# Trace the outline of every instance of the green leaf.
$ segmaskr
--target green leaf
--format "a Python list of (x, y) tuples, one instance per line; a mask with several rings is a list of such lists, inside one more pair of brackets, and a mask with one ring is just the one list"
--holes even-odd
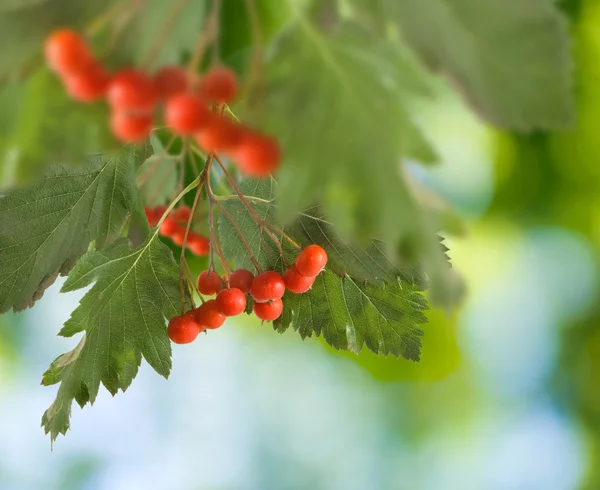
[(57, 76), (46, 69), (40, 69), (31, 76), (21, 90), (15, 93), (16, 100), (12, 102), (17, 108), (11, 120), (3, 124), (8, 128), (0, 142), (0, 159), (7, 160), (9, 156), (14, 159), (15, 179), (22, 181), (36, 176), (51, 162), (69, 163), (74, 165), (84, 160), (91, 154), (102, 152), (115, 147), (115, 142), (109, 130), (108, 119), (108, 111), (104, 104), (82, 104), (69, 98)]
[(177, 183), (177, 170), (176, 166), (179, 161), (177, 157), (171, 155), (167, 152), (158, 138), (153, 135), (151, 137), (154, 154), (148, 158), (139, 168), (137, 178), (137, 184), (145, 203), (161, 203), (167, 201), (174, 193)]
[(99, 249), (112, 242), (118, 237), (125, 221), (137, 201), (137, 191), (134, 180), (136, 160), (134, 151), (125, 150), (115, 155), (97, 157), (82, 168), (75, 169), (62, 166), (53, 167), (47, 177), (28, 188), (9, 191), (0, 201), (0, 314), (12, 309), (17, 311), (32, 305), (59, 274), (64, 275), (72, 268), (76, 260), (86, 252), (91, 242), (95, 241)]
[[(61, 335), (69, 337), (81, 332), (85, 332), (81, 341), (74, 350), (57, 358), (44, 375), (43, 384), (61, 383), (55, 401), (45, 413), (41, 421), (46, 431), (54, 441), (59, 433), (65, 434), (69, 427), (72, 401), (76, 400), (81, 407), (95, 401), (101, 382), (113, 396), (120, 390), (125, 391), (137, 374), (142, 357), (161, 375), (167, 377), (171, 368), (171, 348), (164, 319), (177, 315), (181, 305), (178, 268), (171, 251), (158, 239), (156, 230), (142, 245), (132, 251), (124, 238), (102, 251), (90, 252), (80, 259), (62, 288), (62, 292), (73, 291), (95, 284), (86, 294), (61, 331)], [(191, 304), (186, 296), (186, 308)]]
[[(304, 337), (321, 334), (328, 343), (336, 348), (358, 352), (364, 344), (376, 353), (383, 355), (391, 354), (418, 361), (420, 350), (422, 332), (419, 325), (427, 321), (421, 310), (428, 308), (425, 299), (418, 293), (425, 288), (425, 279), (417, 268), (399, 268), (387, 258), (383, 242), (375, 241), (366, 249), (347, 244), (336, 234), (333, 227), (320, 212), (317, 207), (302, 213), (296, 221), (285, 227), (284, 232), (302, 247), (315, 242), (325, 248), (329, 257), (327, 269), (319, 277), (310, 291), (302, 295), (285, 294), (283, 316), (273, 324), (277, 330), (284, 330), (291, 324)], [(236, 196), (222, 196), (220, 202), (224, 209), (219, 218), (219, 235), (225, 257), (239, 267), (254, 269), (248, 247), (263, 269), (283, 271), (286, 267), (274, 240), (261, 231), (252, 214)], [(242, 181), (241, 188), (258, 219), (276, 225), (275, 183), (272, 179)], [(287, 262), (292, 263), (298, 251), (283, 239), (283, 247)], [(246, 245), (239, 234), (244, 236)]]
[(434, 0), (427, 2), (420, 0), (381, 0), (385, 7), (386, 18), (396, 19), (407, 41), (432, 68), (442, 70), (453, 80), (470, 103), (486, 118), (499, 126), (524, 131), (563, 128), (572, 122), (573, 107), (570, 50), (566, 21), (556, 7), (555, 0), (508, 0), (501, 2), (494, 0)]
[[(367, 281), (375, 284), (383, 282), (394, 283), (398, 280), (425, 288), (425, 280), (419, 269), (408, 267), (401, 268), (391, 262), (386, 253), (386, 245), (379, 240), (374, 240), (365, 248), (346, 242), (336, 233), (335, 228), (318, 206), (313, 206), (299, 214), (296, 220), (284, 227), (284, 232), (302, 247), (312, 244), (318, 244), (328, 252), (328, 267), (340, 276), (349, 275), (362, 281)], [(244, 205), (236, 196), (223, 202), (226, 211), (242, 233), (262, 268), (284, 270), (280, 252), (273, 240), (263, 233)], [(260, 219), (278, 225), (276, 207), (277, 185), (273, 179), (249, 180), (241, 182), (240, 190), (244, 194)], [(252, 269), (253, 265), (248, 252), (235, 227), (224, 213), (220, 215), (219, 222), (219, 229), (223, 250), (226, 256), (233, 258), (238, 267)], [(283, 240), (289, 261), (293, 261), (298, 252)]]
[(424, 297), (407, 284), (400, 281), (393, 285), (377, 286), (357, 281), (348, 276), (340, 277), (330, 271), (326, 270), (318, 276), (312, 289), (303, 295), (287, 293), (284, 298), (284, 315), (273, 324), (276, 329), (285, 329), (291, 323), (303, 338), (322, 335), (326, 342), (337, 349), (348, 350), (358, 354), (364, 345), (376, 354), (401, 356), (408, 360), (419, 361), (423, 330), (418, 326), (428, 322), (423, 312), (428, 307)]

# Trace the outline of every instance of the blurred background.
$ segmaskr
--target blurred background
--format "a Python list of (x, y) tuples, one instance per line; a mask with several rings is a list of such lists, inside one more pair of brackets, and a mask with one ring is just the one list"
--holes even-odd
[[(58, 353), (71, 349), (74, 342), (55, 336), (84, 293), (57, 294), (61, 284), (55, 284), (32, 310), (0, 317), (0, 490), (230, 490), (303, 489), (352, 490), (591, 490), (600, 488), (600, 274), (600, 89), (600, 6), (595, 2), (566, 2), (565, 10), (571, 18), (576, 70), (577, 123), (569, 132), (520, 135), (501, 133), (482, 123), (442, 81), (436, 81), (434, 98), (410, 102), (421, 126), (440, 151), (443, 164), (433, 169), (409, 166), (416, 179), (442, 196), (466, 217), (467, 235), (446, 240), (453, 265), (464, 279), (468, 293), (457, 311), (429, 311), (421, 363), (378, 357), (364, 350), (359, 356), (336, 352), (317, 339), (302, 341), (293, 330), (280, 336), (253, 318), (239, 319), (190, 346), (174, 346), (173, 372), (168, 383), (144, 364), (130, 390), (113, 398), (102, 389), (94, 407), (74, 407), (71, 430), (51, 447), (39, 424), (41, 415), (54, 398), (55, 388), (40, 388), (41, 375)], [(7, 152), (0, 168), (6, 181), (14, 170)], [(0, 113), (9, 111), (10, 98), (0, 98)]]

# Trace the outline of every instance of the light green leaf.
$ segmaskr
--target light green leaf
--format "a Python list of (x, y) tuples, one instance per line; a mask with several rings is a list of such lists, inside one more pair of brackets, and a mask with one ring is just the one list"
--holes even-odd
[[(43, 384), (61, 383), (55, 400), (41, 420), (45, 430), (54, 441), (59, 433), (65, 434), (69, 427), (72, 402), (76, 400), (81, 407), (95, 401), (101, 382), (113, 396), (120, 390), (125, 391), (137, 374), (142, 357), (161, 375), (167, 377), (171, 367), (171, 346), (167, 335), (165, 319), (177, 315), (181, 305), (177, 265), (169, 248), (160, 241), (156, 232), (134, 251), (123, 238), (103, 251), (90, 252), (80, 259), (62, 288), (62, 292), (77, 290), (95, 283), (91, 290), (86, 294), (61, 331), (61, 335), (69, 337), (84, 331), (84, 337), (74, 350), (57, 358), (44, 375)], [(186, 296), (186, 308), (191, 304)]]
[(570, 50), (566, 22), (557, 8), (555, 0), (508, 0), (500, 2), (493, 0), (382, 0), (387, 18), (396, 19), (407, 41), (429, 65), (446, 73), (472, 105), (486, 118), (499, 126), (524, 131), (563, 128), (571, 123), (573, 107)]
[(169, 154), (165, 149), (159, 139), (153, 135), (151, 139), (154, 154), (148, 158), (139, 168), (136, 180), (139, 189), (145, 203), (154, 203), (167, 201), (174, 193), (177, 183), (177, 170), (176, 166), (178, 158)]
[(137, 192), (134, 179), (136, 160), (134, 151), (125, 150), (117, 154), (97, 157), (82, 168), (75, 169), (62, 166), (53, 167), (48, 176), (27, 188), (10, 191), (0, 199), (0, 313), (13, 309), (17, 311), (32, 305), (59, 274), (65, 275), (73, 266), (76, 260), (86, 252), (91, 242), (96, 241), (97, 248), (101, 248), (117, 239), (127, 217), (137, 202)]
[(322, 335), (327, 343), (338, 349), (347, 350), (358, 353), (365, 345), (376, 354), (401, 356), (409, 360), (418, 361), (422, 344), (421, 339), (423, 332), (420, 325), (428, 322), (423, 312), (427, 307), (427, 302), (415, 289), (399, 281), (395, 284), (380, 286), (360, 282), (348, 277), (340, 277), (326, 269), (317, 278), (313, 287), (309, 292), (299, 295), (287, 293), (284, 298), (284, 315), (273, 323), (276, 329), (285, 329), (291, 323), (293, 327), (303, 338)]

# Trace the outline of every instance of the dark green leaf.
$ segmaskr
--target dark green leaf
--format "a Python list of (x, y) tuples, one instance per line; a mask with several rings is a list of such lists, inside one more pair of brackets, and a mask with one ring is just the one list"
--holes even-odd
[(96, 247), (101, 248), (117, 238), (126, 219), (137, 202), (137, 191), (134, 180), (136, 160), (134, 152), (126, 150), (116, 155), (97, 157), (82, 168), (75, 169), (62, 166), (54, 167), (47, 177), (30, 187), (11, 191), (0, 200), (0, 313), (11, 309), (18, 310), (31, 306), (58, 275), (68, 273), (78, 258), (86, 252), (91, 242), (96, 240)]
[[(69, 427), (72, 401), (76, 400), (80, 406), (95, 401), (101, 382), (113, 396), (119, 389), (125, 391), (137, 374), (142, 357), (161, 375), (167, 377), (171, 367), (171, 348), (164, 319), (177, 315), (181, 304), (179, 292), (178, 268), (171, 252), (158, 238), (156, 232), (135, 250), (130, 249), (126, 240), (122, 239), (103, 251), (90, 252), (80, 259), (63, 286), (62, 292), (77, 290), (95, 284), (82, 300), (60, 333), (66, 338), (85, 331), (84, 337), (74, 350), (57, 358), (44, 375), (43, 383), (47, 385), (61, 382), (56, 399), (43, 416), (42, 425), (54, 441), (59, 433), (65, 434)], [(189, 308), (189, 297), (185, 305)]]

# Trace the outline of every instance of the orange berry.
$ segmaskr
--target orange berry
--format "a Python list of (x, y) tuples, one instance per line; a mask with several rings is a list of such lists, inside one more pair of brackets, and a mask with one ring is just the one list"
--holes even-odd
[(263, 303), (255, 302), (253, 306), (253, 310), (256, 316), (260, 319), (264, 321), (272, 321), (280, 317), (283, 311), (283, 303), (281, 299), (275, 299), (268, 302)]
[(93, 61), (93, 57), (87, 45), (81, 36), (69, 29), (60, 29), (52, 33), (46, 40), (44, 48), (46, 61), (52, 69), (64, 76), (76, 74), (86, 69)]
[(155, 90), (158, 96), (163, 99), (166, 99), (172, 96), (187, 90), (189, 86), (189, 79), (188, 74), (185, 69), (175, 65), (169, 65), (160, 69), (154, 74), (153, 79)]
[(169, 98), (166, 103), (165, 108), (165, 119), (166, 125), (176, 132), (182, 134), (191, 134), (196, 132), (203, 128), (208, 122), (211, 115), (205, 106), (203, 100), (194, 95), (186, 93), (180, 93)]
[(69, 75), (65, 75), (64, 80), (68, 94), (75, 100), (82, 102), (91, 102), (102, 98), (106, 93), (108, 85), (110, 82), (110, 77), (107, 71), (98, 63), (92, 63), (83, 71), (76, 74)]
[(239, 167), (247, 174), (254, 177), (264, 177), (276, 170), (280, 163), (281, 158), (281, 154), (279, 146), (277, 142), (271, 138), (254, 132), (246, 132), (242, 138), (235, 152), (234, 156)]
[(188, 241), (187, 246), (191, 252), (198, 256), (206, 256), (210, 251), (210, 242), (207, 237), (190, 232), (190, 236), (188, 237)]
[(244, 312), (246, 307), (246, 296), (240, 289), (234, 288), (226, 289), (219, 292), (216, 297), (216, 305), (218, 312), (225, 316), (235, 316)]
[(219, 312), (215, 300), (212, 299), (207, 301), (197, 308), (192, 312), (198, 325), (207, 329), (215, 329), (221, 327), (227, 318)]
[(114, 135), (117, 139), (126, 142), (139, 142), (145, 140), (153, 127), (153, 119), (152, 114), (133, 114), (120, 111), (112, 112), (111, 119), (111, 128)]
[(236, 98), (237, 92), (237, 81), (235, 73), (227, 67), (219, 66), (211, 69), (205, 76), (201, 83), (200, 90), (201, 97), (214, 102), (229, 102)]
[(210, 295), (214, 294), (220, 291), (224, 288), (224, 284), (222, 278), (214, 271), (207, 270), (202, 272), (199, 276), (198, 281), (198, 289), (201, 294)]
[(188, 315), (173, 317), (169, 322), (168, 327), (168, 335), (172, 342), (179, 344), (185, 344), (193, 342), (197, 337), (200, 331), (199, 325), (197, 323), (194, 318)]
[(280, 274), (274, 271), (266, 271), (256, 276), (253, 280), (250, 293), (256, 302), (264, 302), (283, 297), (285, 290), (285, 284), (283, 279)]
[(324, 268), (327, 262), (328, 258), (326, 251), (318, 245), (312, 244), (305, 248), (297, 257), (295, 261), (295, 266), (297, 270), (301, 275), (309, 277), (314, 277), (320, 273)]
[(153, 109), (157, 101), (157, 96), (153, 81), (147, 74), (141, 71), (129, 68), (121, 71), (114, 76), (109, 85), (107, 91), (107, 98), (110, 105), (115, 109), (121, 111), (149, 112)]
[(200, 132), (196, 134), (196, 140), (201, 147), (208, 152), (219, 151), (234, 152), (242, 140), (243, 130), (241, 125), (223, 116), (215, 115), (211, 118), (210, 123), (205, 126)]
[(231, 288), (236, 288), (241, 290), (245, 294), (249, 293), (253, 282), (254, 276), (251, 272), (245, 269), (238, 269), (230, 274), (229, 279), (229, 284)]
[(283, 275), (283, 277), (287, 290), (291, 291), (292, 293), (299, 294), (305, 293), (307, 291), (311, 288), (315, 281), (315, 277), (307, 277), (300, 274), (297, 270), (295, 266), (288, 268)]

